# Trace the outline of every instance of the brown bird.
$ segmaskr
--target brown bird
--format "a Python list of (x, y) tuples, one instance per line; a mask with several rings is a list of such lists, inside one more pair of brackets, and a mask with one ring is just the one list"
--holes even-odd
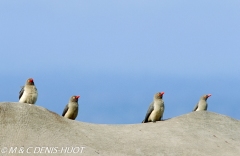
[(151, 122), (161, 121), (162, 117), (163, 117), (164, 109), (164, 102), (162, 98), (164, 93), (165, 92), (159, 92), (154, 95), (154, 98), (152, 103), (151, 103), (147, 112), (145, 118), (142, 122), (142, 123)]
[(194, 108), (193, 111), (206, 111), (208, 106), (207, 101), (207, 99), (212, 95), (210, 94), (206, 94), (208, 95), (203, 95), (200, 99), (199, 101)]
[(28, 78), (30, 79), (27, 79), (25, 86), (22, 87), (19, 93), (19, 102), (22, 103), (35, 104), (37, 100), (38, 94), (38, 92), (36, 86), (35, 87), (34, 82), (32, 78)]
[(81, 97), (79, 96), (72, 96), (69, 101), (69, 102), (66, 106), (62, 114), (62, 116), (67, 118), (70, 119), (75, 120), (76, 116), (77, 118), (78, 112), (78, 99)]

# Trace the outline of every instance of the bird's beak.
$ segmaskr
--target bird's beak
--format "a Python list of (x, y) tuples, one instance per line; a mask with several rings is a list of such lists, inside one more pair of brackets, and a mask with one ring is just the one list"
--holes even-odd
[(165, 93), (163, 92), (159, 93), (162, 95)]
[(209, 97), (212, 95), (210, 94), (206, 95)]
[(80, 98), (80, 96), (76, 96), (76, 99)]

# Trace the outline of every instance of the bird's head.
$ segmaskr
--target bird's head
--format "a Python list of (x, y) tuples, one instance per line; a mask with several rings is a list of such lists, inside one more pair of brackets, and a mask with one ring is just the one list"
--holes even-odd
[(205, 96), (204, 94), (202, 98), (205, 100), (206, 100), (212, 95), (210, 94), (206, 94)]
[(164, 92), (159, 92), (155, 94), (155, 98), (158, 99), (162, 99)]
[(71, 99), (72, 102), (78, 102), (79, 97), (80, 98), (79, 94), (78, 96), (72, 96)]
[(34, 81), (33, 78), (29, 78), (29, 80), (28, 78), (26, 84), (30, 85), (34, 85)]

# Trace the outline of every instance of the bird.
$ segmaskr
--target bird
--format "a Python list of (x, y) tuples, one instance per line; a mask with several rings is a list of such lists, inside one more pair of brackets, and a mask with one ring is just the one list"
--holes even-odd
[(37, 100), (38, 96), (38, 92), (36, 86), (35, 86), (33, 78), (29, 78), (29, 80), (28, 78), (26, 82), (24, 87), (23, 85), (19, 93), (19, 102), (22, 103), (35, 104)]
[(141, 122), (143, 123), (152, 122), (161, 121), (162, 117), (163, 117), (164, 109), (164, 102), (162, 98), (164, 93), (165, 92), (159, 92), (155, 94), (154, 95), (153, 101), (150, 105), (146, 114), (145, 119)]
[(193, 111), (206, 111), (208, 106), (207, 101), (207, 99), (212, 95), (210, 94), (205, 94), (207, 95), (203, 95), (200, 99), (199, 101), (194, 108)]
[(66, 106), (63, 111), (62, 116), (69, 119), (75, 120), (78, 114), (78, 98), (79, 100), (80, 96), (72, 96), (69, 101), (69, 102)]

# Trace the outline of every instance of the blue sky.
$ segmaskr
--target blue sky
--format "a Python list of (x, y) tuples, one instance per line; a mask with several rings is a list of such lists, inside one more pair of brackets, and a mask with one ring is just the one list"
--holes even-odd
[(207, 0), (195, 1), (186, 0), (160, 1), (155, 0), (149, 1), (138, 0), (128, 1), (76, 1), (48, 0), (36, 1), (25, 0), (17, 1), (1, 0), (0, 5), (0, 49), (1, 55), (0, 60), (1, 80), (0, 101), (18, 101), (18, 92), (28, 77), (34, 78), (39, 94), (37, 105), (44, 107), (61, 115), (62, 111), (72, 95), (80, 95), (78, 121), (108, 124), (127, 124), (140, 123), (143, 119), (155, 93), (161, 91), (165, 92), (164, 96), (165, 106), (164, 118), (170, 118), (185, 114), (190, 112), (203, 94), (212, 94), (208, 101), (210, 111), (226, 115), (236, 119), (240, 119), (239, 109), (240, 63), (240, 1)]

